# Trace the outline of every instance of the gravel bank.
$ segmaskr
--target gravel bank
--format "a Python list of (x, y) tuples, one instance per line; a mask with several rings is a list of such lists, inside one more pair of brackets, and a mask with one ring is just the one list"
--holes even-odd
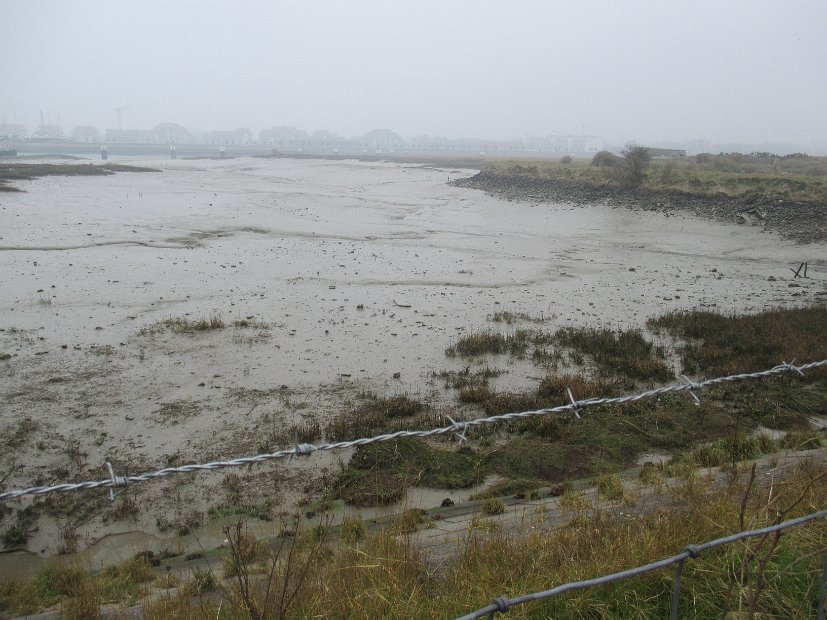
[(601, 204), (624, 207), (635, 210), (655, 211), (665, 213), (684, 211), (703, 217), (725, 222), (757, 226), (801, 243), (827, 242), (827, 205), (776, 201), (764, 198), (735, 199), (727, 197), (701, 197), (682, 193), (594, 186), (558, 180), (534, 179), (515, 175), (505, 176), (482, 171), (473, 177), (451, 181), (452, 185), (482, 190), (498, 198), (510, 201), (537, 202), (567, 202), (577, 204)]

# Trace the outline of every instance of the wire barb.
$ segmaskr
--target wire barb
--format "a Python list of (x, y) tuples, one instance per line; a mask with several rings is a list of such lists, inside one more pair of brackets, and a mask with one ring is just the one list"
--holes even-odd
[(782, 362), (782, 366), (788, 370), (792, 372), (797, 372), (800, 376), (804, 377), (805, 376), (799, 367), (794, 366), (795, 360), (794, 358), (789, 364), (786, 362)]
[(288, 463), (292, 460), (293, 456), (308, 456), (318, 448), (312, 444), (304, 443), (296, 443), (296, 444), (292, 452), (288, 458)]
[(576, 417), (579, 419), (581, 418), (579, 411), (580, 407), (579, 403), (576, 401), (570, 388), (567, 387), (566, 389), (571, 404), (572, 410)]
[(468, 426), (468, 422), (462, 421), (457, 422), (450, 416), (446, 415), (447, 418), (452, 424), (451, 430), (455, 431), (454, 434), (457, 438), (460, 444), (464, 443), (467, 439), (466, 434)]
[[(109, 491), (110, 497), (110, 501), (114, 501), (117, 496), (124, 492), (129, 484), (129, 478), (124, 476), (116, 476), (112, 464), (107, 461), (106, 464), (110, 477), (111, 485)], [(116, 492), (113, 490), (118, 487), (122, 487), (120, 491)]]
[(6, 501), (32, 495), (42, 495), (100, 488), (114, 488), (180, 474), (252, 465), (285, 458), (289, 461), (295, 456), (309, 455), (313, 452), (347, 449), (383, 441), (391, 441), (407, 438), (429, 438), (451, 433), (457, 434), (461, 441), (465, 437), (467, 429), (479, 425), (509, 422), (516, 419), (567, 413), (573, 410), (578, 419), (582, 409), (604, 405), (616, 405), (636, 402), (669, 393), (698, 390), (731, 382), (770, 377), (793, 371), (801, 374), (805, 371), (827, 366), (827, 359), (796, 365), (786, 362), (766, 370), (724, 376), (695, 383), (678, 383), (624, 396), (595, 398), (579, 401), (575, 400), (570, 388), (566, 388), (570, 403), (552, 407), (528, 411), (505, 413), (459, 422), (452, 420), (450, 426), (420, 430), (401, 430), (390, 433), (344, 441), (313, 444), (296, 442), (294, 447), (266, 453), (213, 462), (189, 464), (126, 477), (116, 476), (108, 463), (110, 479), (39, 486), (0, 492), (0, 501)]
[(696, 393), (696, 390), (700, 390), (701, 388), (700, 384), (697, 383), (688, 378), (687, 376), (682, 374), (680, 376), (686, 383), (689, 387), (688, 394), (694, 399), (696, 406), (700, 406), (701, 404), (700, 400)]

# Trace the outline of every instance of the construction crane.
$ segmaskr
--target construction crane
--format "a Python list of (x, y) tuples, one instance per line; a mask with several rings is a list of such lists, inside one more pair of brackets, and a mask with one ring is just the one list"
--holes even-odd
[(114, 108), (114, 112), (116, 112), (118, 116), (118, 128), (120, 132), (122, 129), (122, 118), (121, 111), (129, 109), (129, 106), (122, 106), (115, 109)]

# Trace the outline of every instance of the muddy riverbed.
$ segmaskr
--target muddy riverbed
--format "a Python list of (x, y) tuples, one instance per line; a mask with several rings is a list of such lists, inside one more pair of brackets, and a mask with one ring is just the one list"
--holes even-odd
[[(635, 211), (611, 206), (508, 202), (446, 181), (473, 176), (476, 171), (403, 164), (281, 159), (119, 162), (159, 168), (161, 172), (93, 177), (48, 177), (16, 184), (25, 191), (0, 195), (0, 478), (5, 489), (106, 477), (105, 461), (112, 461), (119, 473), (134, 474), (176, 464), (244, 455), (291, 445), (284, 431), (291, 423), (321, 421), (352, 406), (360, 393), (410, 394), (449, 414), (457, 403), (433, 372), (466, 367), (470, 362), (445, 357), (445, 348), (467, 331), (494, 326), (489, 318), (501, 310), (543, 318), (548, 329), (566, 325), (642, 326), (647, 318), (673, 309), (705, 307), (740, 312), (811, 303), (825, 297), (825, 245), (794, 243), (755, 228), (711, 222), (688, 214)], [(220, 544), (220, 528), (206, 522), (217, 498), (234, 491), (220, 472), (135, 484), (112, 504), (105, 490), (75, 493), (38, 507), (28, 527), (27, 555), (5, 554), (6, 564), (86, 547), (89, 559), (112, 554), (113, 545), (125, 551), (169, 545), (188, 518), (205, 545)], [(276, 508), (286, 510), (316, 492), (307, 484), (327, 468), (335, 470), (348, 453), (327, 453), (236, 472), (247, 496), (274, 498)], [(507, 371), (493, 381), (498, 387), (534, 387), (544, 372), (528, 363), (492, 358), (479, 362)], [(7, 502), (0, 531), (6, 530), (33, 500)], [(213, 319), (224, 324), (221, 329), (175, 330), (174, 325)], [(421, 491), (405, 500), (412, 504), (433, 502), (450, 493)], [(807, 260), (809, 278), (793, 281), (790, 269)]]

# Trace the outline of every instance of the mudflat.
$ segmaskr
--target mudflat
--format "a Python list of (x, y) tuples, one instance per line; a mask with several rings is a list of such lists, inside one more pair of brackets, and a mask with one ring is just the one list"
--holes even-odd
[[(825, 247), (823, 243), (797, 244), (756, 228), (710, 221), (685, 213), (644, 212), (603, 205), (507, 202), (474, 189), (449, 185), (447, 181), (471, 177), (477, 171), (377, 162), (270, 159), (227, 160), (122, 162), (161, 170), (153, 173), (47, 177), (14, 182), (23, 191), (3, 194), (0, 203), (0, 429), (3, 440), (0, 474), (6, 489), (63, 481), (107, 478), (104, 462), (111, 461), (120, 474), (273, 450), (296, 441), (289, 428), (321, 422), (348, 408), (366, 391), (385, 396), (411, 394), (449, 412), (455, 397), (433, 373), (464, 368), (469, 361), (445, 357), (445, 350), (459, 337), (488, 325), (492, 315), (502, 311), (539, 317), (551, 328), (572, 325), (643, 327), (647, 318), (684, 307), (739, 312), (806, 305), (824, 298)], [(72, 494), (38, 507), (25, 548), (40, 555), (99, 545), (111, 557), (114, 539), (125, 556), (180, 533), (179, 523), (210, 529), (207, 516), (230, 471), (148, 482), (129, 488), (130, 503), (110, 504), (105, 490)], [(307, 493), (308, 481), (350, 456), (343, 451), (256, 468), (247, 481), (287, 512)], [(528, 362), (508, 359), (493, 384), (514, 389), (536, 386), (542, 374)], [(810, 278), (791, 281), (790, 268), (807, 261)], [(35, 504), (28, 498), (9, 507), (15, 512)]]

